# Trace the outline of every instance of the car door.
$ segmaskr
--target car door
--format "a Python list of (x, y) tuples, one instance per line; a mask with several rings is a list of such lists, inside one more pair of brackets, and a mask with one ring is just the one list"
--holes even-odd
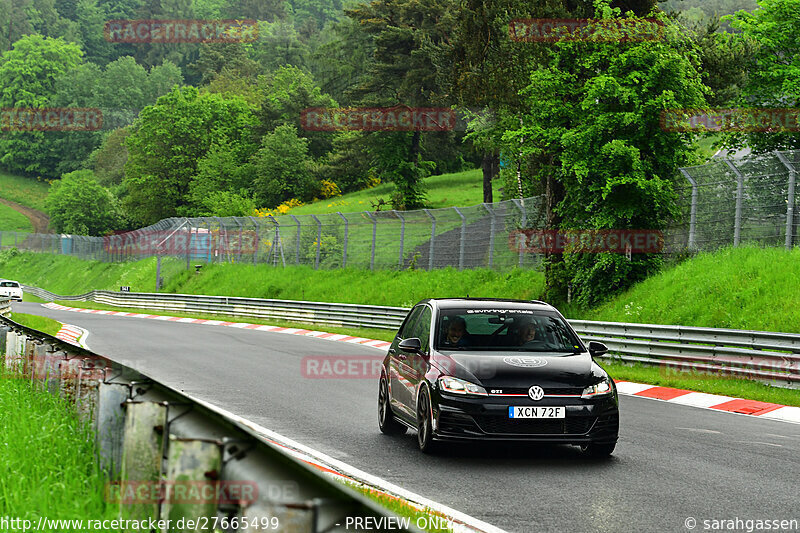
[(406, 373), (402, 375), (404, 383), (407, 385), (409, 404), (409, 409), (412, 415), (416, 416), (416, 401), (418, 388), (423, 380), (428, 368), (429, 362), (430, 346), (432, 323), (432, 309), (426, 306), (421, 313), (419, 318), (414, 325), (414, 330), (412, 336), (420, 339), (423, 354), (413, 353), (408, 354), (408, 364), (400, 368)]
[(416, 306), (409, 314), (394, 340), (388, 351), (389, 357), (389, 382), (391, 402), (392, 408), (406, 416), (410, 416), (408, 391), (402, 380), (403, 369), (408, 359), (408, 353), (403, 351), (399, 350), (398, 345), (403, 339), (413, 337), (414, 325), (418, 320), (424, 306)]

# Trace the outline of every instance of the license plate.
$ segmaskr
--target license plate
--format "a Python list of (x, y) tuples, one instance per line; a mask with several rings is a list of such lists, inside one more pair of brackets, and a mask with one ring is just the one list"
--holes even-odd
[(509, 418), (547, 418), (562, 419), (566, 417), (565, 406), (553, 407), (543, 407), (539, 406), (535, 407), (529, 406), (510, 406), (508, 409), (508, 414)]

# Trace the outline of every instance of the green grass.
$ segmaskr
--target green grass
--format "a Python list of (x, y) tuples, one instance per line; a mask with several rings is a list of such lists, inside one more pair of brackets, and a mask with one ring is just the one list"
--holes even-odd
[(49, 185), (46, 181), (42, 181), (32, 178), (13, 175), (0, 171), (0, 197), (41, 211), (46, 213), (45, 202), (49, 189)]
[[(424, 180), (427, 191), (428, 204), (432, 208), (437, 208), (455, 206), (470, 206), (479, 204), (483, 202), (482, 173), (480, 169), (432, 176)], [(383, 183), (373, 188), (355, 192), (305, 205), (291, 210), (290, 214), (301, 215), (374, 210), (373, 203), (377, 204), (378, 199), (382, 198), (389, 202), (394, 189), (393, 183)], [(499, 197), (499, 189), (502, 180), (493, 180), (493, 189), (495, 197)], [(381, 209), (391, 209), (387, 206)]]
[[(0, 203), (0, 231), (10, 231), (31, 232), (33, 231), (33, 227), (28, 218), (12, 208), (4, 204)], [(13, 245), (13, 236), (2, 235), (4, 245), (11, 243)]]
[(618, 297), (594, 310), (582, 313), (581, 318), (597, 320), (775, 331), (800, 333), (800, 255), (800, 248), (789, 251), (779, 248), (759, 248), (750, 245), (736, 248), (728, 248), (712, 253), (702, 253), (638, 284)]
[[(538, 297), (543, 289), (543, 274), (537, 271), (516, 269), (506, 273), (487, 270), (466, 270), (444, 269), (431, 272), (419, 271), (370, 271), (351, 269), (332, 271), (316, 271), (307, 266), (278, 268), (266, 265), (232, 264), (211, 264), (203, 266), (200, 274), (186, 270), (183, 261), (165, 260), (162, 265), (162, 276), (166, 279), (165, 292), (338, 302), (398, 306), (409, 306), (426, 297), (503, 297), (528, 299)], [(82, 294), (92, 289), (117, 290), (125, 284), (137, 292), (154, 292), (156, 263), (154, 258), (134, 262), (113, 264), (81, 260), (74, 257), (24, 252), (16, 254), (7, 251), (0, 253), (0, 271), (4, 277), (44, 288), (56, 294), (67, 295)]]
[(428, 531), (434, 533), (446, 533), (452, 531), (448, 526), (447, 520), (440, 514), (428, 508), (419, 509), (402, 499), (354, 482), (345, 480), (342, 483), (351, 487), (401, 517), (406, 517), (410, 519), (410, 524), (415, 525), (424, 531)]
[(54, 320), (46, 317), (15, 312), (12, 312), (10, 318), (17, 323), (47, 334), (54, 336), (59, 332), (62, 326), (60, 322)]
[(97, 463), (93, 437), (88, 428), (82, 425), (65, 402), (57, 397), (35, 387), (29, 380), (22, 379), (0, 367), (0, 432), (3, 448), (0, 458), (0, 517), (19, 518), (37, 522), (41, 516), (52, 519), (113, 519), (116, 510), (104, 502), (105, 478)]

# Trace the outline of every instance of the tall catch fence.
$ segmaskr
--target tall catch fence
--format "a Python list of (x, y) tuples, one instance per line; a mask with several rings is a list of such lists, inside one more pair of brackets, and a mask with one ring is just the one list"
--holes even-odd
[[(535, 268), (541, 263), (542, 255), (515, 243), (522, 229), (541, 229), (545, 228), (544, 197), (534, 197), (473, 206), (409, 211), (372, 211), (267, 217), (231, 217), (169, 218), (143, 229), (106, 237), (0, 232), (0, 247), (70, 255), (101, 261), (129, 261), (152, 256), (173, 257), (186, 261), (187, 268), (196, 263), (234, 262), (280, 266), (305, 265), (318, 269), (349, 267), (369, 269), (433, 269), (446, 267), (507, 269), (512, 267)], [(680, 214), (664, 232), (663, 253), (669, 254), (689, 250), (708, 250), (745, 243), (791, 247), (798, 243), (799, 225), (797, 171), (800, 166), (800, 150), (772, 153), (733, 160), (720, 158), (705, 165), (681, 169), (674, 183)]]

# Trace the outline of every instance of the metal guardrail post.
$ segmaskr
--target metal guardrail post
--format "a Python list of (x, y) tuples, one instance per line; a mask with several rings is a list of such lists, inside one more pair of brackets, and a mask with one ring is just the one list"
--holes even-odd
[(463, 270), (464, 266), (465, 240), (466, 242), (466, 217), (462, 213), (458, 207), (454, 207), (455, 212), (460, 216), (461, 220), (460, 245), (459, 243), (459, 261), (458, 266), (459, 270)]
[(494, 249), (494, 245), (496, 226), (496, 216), (494, 212), (489, 203), (483, 203), (484, 208), (485, 208), (490, 216), (490, 226), (489, 245), (488, 268), (492, 269), (493, 265)]
[(793, 220), (795, 204), (796, 169), (792, 163), (780, 152), (776, 152), (779, 159), (789, 171), (789, 178), (787, 198), (786, 228), (785, 233), (785, 249), (790, 250), (793, 246), (794, 221)]
[(321, 222), (316, 215), (311, 215), (311, 217), (317, 224), (316, 254), (314, 268), (315, 270), (319, 268), (321, 248), (322, 226)]
[(341, 218), (344, 222), (344, 234), (343, 247), (342, 264), (342, 268), (346, 268), (347, 262), (348, 241), (349, 227), (349, 220), (340, 212), (336, 212)]
[(404, 216), (399, 212), (393, 209), (392, 213), (400, 219), (401, 223), (401, 228), (399, 244), (399, 248), (398, 269), (403, 269), (404, 249), (405, 226), (406, 222)]
[(301, 224), (298, 218), (294, 215), (288, 215), (294, 220), (297, 226), (296, 237), (296, 243), (295, 254), (296, 260), (295, 262), (298, 266), (300, 263), (300, 252), (301, 230)]
[(375, 257), (376, 243), (377, 220), (369, 211), (363, 211), (371, 221), (373, 225), (372, 238), (371, 252), (370, 261), (370, 270), (374, 270)]
[(744, 190), (743, 175), (733, 163), (730, 159), (726, 158), (724, 160), (734, 173), (737, 179), (737, 188), (735, 213), (734, 230), (734, 246), (739, 246), (741, 239), (742, 213), (742, 206)]
[(433, 270), (434, 260), (434, 248), (436, 229), (436, 220), (435, 216), (431, 213), (429, 209), (424, 209), (424, 211), (429, 218), (430, 218), (432, 222), (431, 227), (431, 237), (429, 243), (429, 262), (428, 269), (429, 271)]
[(687, 246), (690, 250), (696, 248), (696, 223), (698, 199), (698, 185), (696, 180), (690, 175), (686, 169), (682, 168), (679, 170), (690, 183), (692, 187), (690, 211), (690, 220), (688, 242)]

